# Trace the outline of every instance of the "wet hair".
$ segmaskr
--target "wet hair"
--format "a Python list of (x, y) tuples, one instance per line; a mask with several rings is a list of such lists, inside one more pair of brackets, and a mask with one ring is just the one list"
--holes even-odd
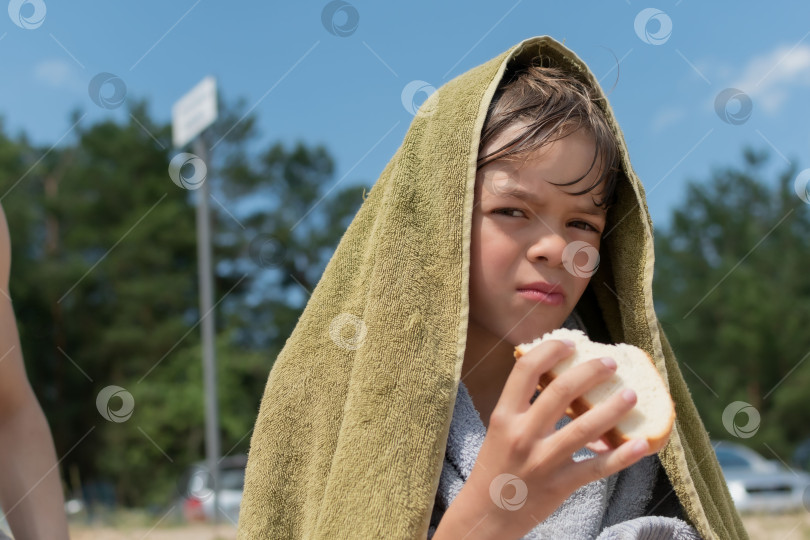
[(557, 186), (569, 186), (577, 183), (586, 177), (601, 158), (602, 173), (593, 185), (571, 195), (580, 195), (589, 192), (604, 183), (602, 200), (593, 202), (600, 207), (607, 208), (615, 204), (617, 176), (622, 172), (619, 165), (619, 142), (599, 103), (601, 99), (588, 83), (569, 72), (555, 65), (549, 58), (537, 57), (529, 64), (506, 72), (490, 104), (482, 131), (479, 148), (481, 153), (486, 145), (501, 134), (511, 125), (522, 122), (527, 124), (512, 140), (487, 155), (478, 155), (477, 170), (497, 159), (516, 161), (532, 152), (584, 128), (593, 135), (596, 145), (593, 161), (585, 175), (568, 183), (551, 183)]

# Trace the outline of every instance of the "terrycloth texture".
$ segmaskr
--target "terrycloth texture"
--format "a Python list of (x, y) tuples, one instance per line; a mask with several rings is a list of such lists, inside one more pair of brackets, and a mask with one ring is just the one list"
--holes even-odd
[[(643, 516), (650, 502), (660, 463), (656, 455), (645, 458), (621, 472), (583, 486), (576, 491), (549, 517), (524, 536), (524, 540), (557, 539), (584, 540), (681, 538), (691, 540), (701, 540), (693, 528), (675, 517)], [(462, 380), (457, 394), (437, 496), (427, 536), (431, 539), (443, 514), (456, 497), (471, 473), (486, 435), (486, 429)], [(586, 331), (577, 315), (572, 313), (563, 327)], [(594, 453), (584, 447), (572, 456), (575, 461), (594, 457)], [(572, 420), (566, 415), (555, 426), (559, 430)], [(531, 401), (539, 396), (537, 391)]]
[[(521, 64), (540, 54), (553, 58), (598, 89), (595, 77), (574, 53), (547, 36), (527, 40), (445, 84), (422, 105), (397, 152), (385, 168), (347, 230), (269, 376), (252, 437), (237, 536), (241, 539), (425, 538), (438, 486), (460, 379), (467, 334), (471, 222), (479, 138), (490, 101), (509, 61)], [(677, 418), (672, 438), (658, 456), (690, 523), (705, 538), (737, 539), (747, 537), (729, 494), (709, 440), (654, 311), (652, 294), (653, 250), (652, 226), (641, 183), (632, 169), (620, 129), (608, 104), (603, 106), (621, 144), (623, 175), (617, 188), (618, 202), (609, 212), (599, 268), (576, 308), (597, 341), (631, 343), (647, 351), (668, 383), (676, 405)]]

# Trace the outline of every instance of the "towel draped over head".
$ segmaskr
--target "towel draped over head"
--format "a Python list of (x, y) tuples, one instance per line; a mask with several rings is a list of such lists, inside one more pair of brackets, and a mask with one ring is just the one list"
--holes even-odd
[(616, 205), (610, 207), (597, 270), (576, 308), (595, 341), (634, 344), (647, 352), (666, 381), (676, 405), (676, 422), (670, 441), (658, 455), (689, 522), (705, 538), (747, 538), (711, 446), (672, 351), (654, 311), (652, 293), (654, 259), (652, 225), (642, 185), (631, 166), (626, 144), (607, 100), (590, 70), (574, 53), (547, 35), (522, 41), (504, 53), (444, 84), (421, 105), (404, 139), (351, 222), (270, 373), (252, 436), (239, 522), (239, 539), (425, 538), (438, 487), (464, 357), (469, 310), (470, 237), (479, 138), (490, 101), (507, 67), (530, 62), (535, 56), (547, 56), (597, 89), (604, 111), (619, 140), (621, 168)]

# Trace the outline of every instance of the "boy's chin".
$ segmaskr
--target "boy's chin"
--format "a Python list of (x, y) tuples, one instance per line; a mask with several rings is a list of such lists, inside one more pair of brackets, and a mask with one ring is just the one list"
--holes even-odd
[(542, 324), (536, 325), (528, 325), (517, 328), (504, 337), (504, 341), (508, 342), (514, 347), (523, 344), (532, 342), (545, 334), (561, 327), (565, 320), (557, 322), (553, 321), (548, 321)]

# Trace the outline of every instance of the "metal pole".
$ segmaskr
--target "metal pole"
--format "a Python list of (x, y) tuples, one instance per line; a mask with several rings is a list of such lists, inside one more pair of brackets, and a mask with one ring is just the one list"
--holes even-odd
[[(219, 480), (218, 461), (220, 454), (216, 364), (215, 358), (214, 339), (213, 287), (209, 203), (209, 185), (210, 177), (207, 177), (198, 190), (198, 202), (196, 212), (198, 255), (199, 295), (201, 319), (202, 351), (205, 404), (205, 441), (207, 466), (213, 482), (214, 524), (218, 524), (219, 500)], [(195, 139), (193, 147), (196, 154), (209, 167), (209, 153), (202, 134)]]

